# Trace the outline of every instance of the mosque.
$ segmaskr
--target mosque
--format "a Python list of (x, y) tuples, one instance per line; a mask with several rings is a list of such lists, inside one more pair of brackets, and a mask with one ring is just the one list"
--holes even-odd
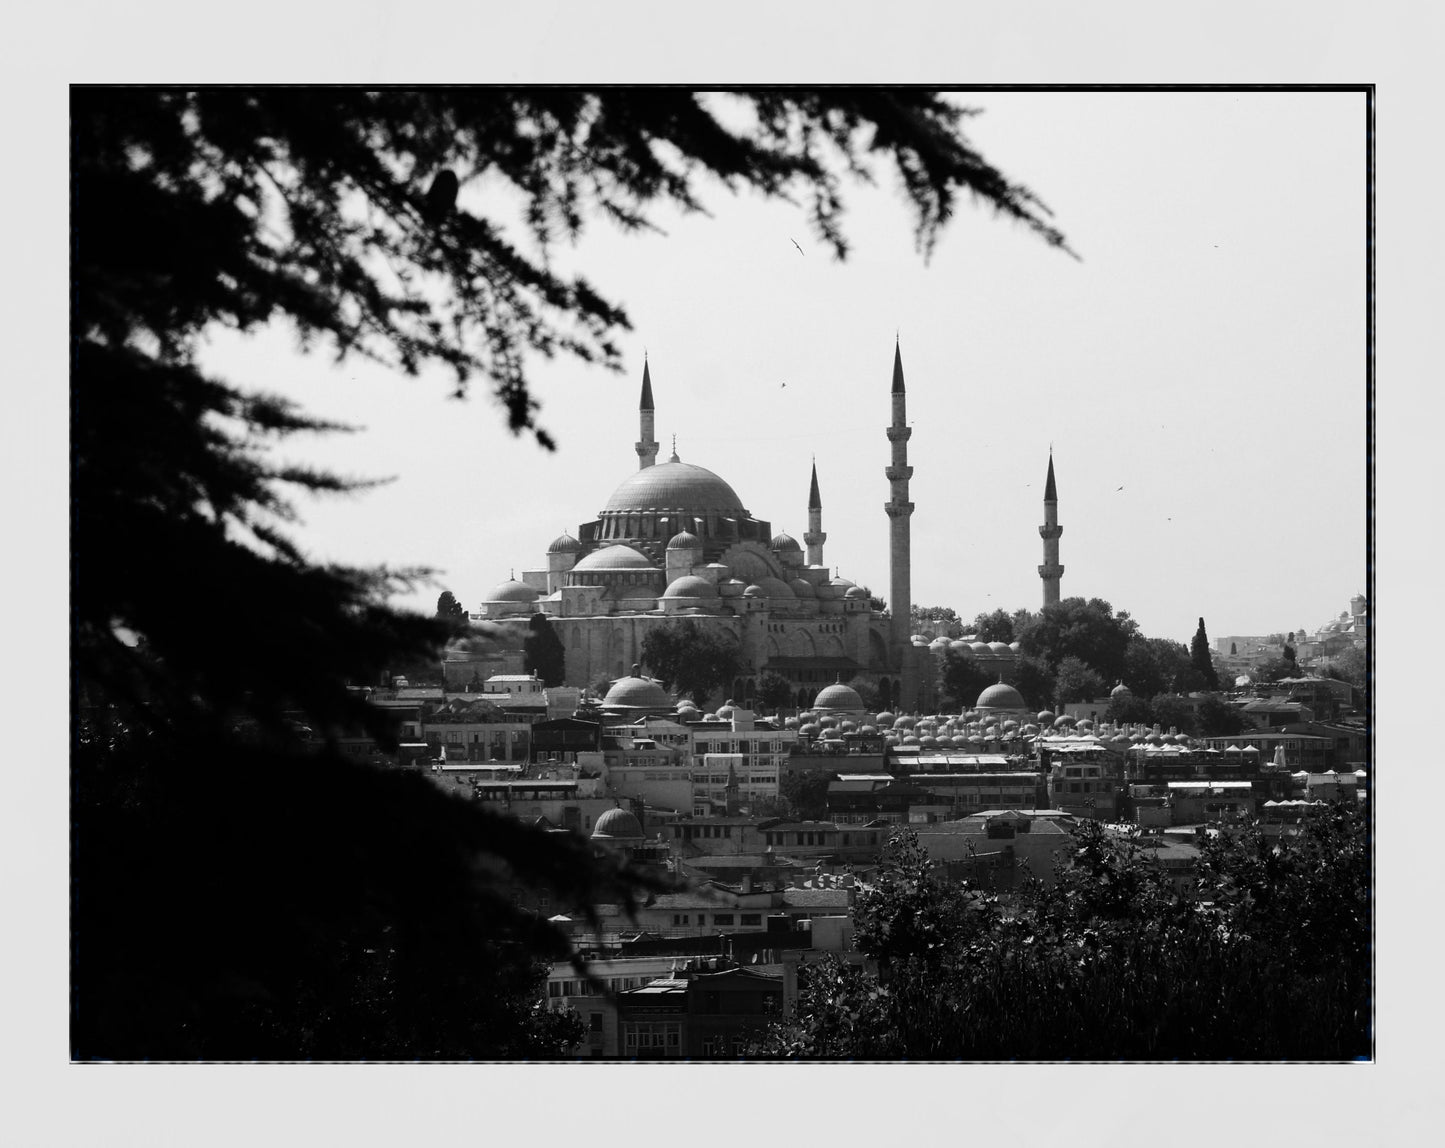
[[(614, 489), (595, 519), (555, 539), (547, 549), (545, 568), (529, 570), (487, 591), (472, 618), (523, 621), (539, 611), (547, 616), (566, 649), (566, 684), (588, 687), (624, 677), (632, 665), (642, 662), (642, 644), (649, 631), (687, 619), (706, 629), (729, 633), (738, 641), (745, 670), (732, 684), (731, 699), (748, 705), (761, 673), (775, 671), (793, 684), (797, 706), (806, 708), (827, 685), (860, 677), (877, 685), (884, 708), (915, 708), (931, 704), (934, 672), (929, 650), (915, 640), (910, 628), (911, 566), (908, 442), (905, 383), (900, 349), (896, 344), (891, 384), (890, 460), (884, 472), (889, 482), (889, 609), (875, 609), (867, 589), (831, 572), (825, 562), (821, 499), (815, 463), (811, 476), (803, 544), (753, 515), (722, 476), (673, 454), (659, 464), (650, 366), (644, 365), (639, 408), (638, 469)], [(1045, 598), (1058, 595), (1057, 528), (1051, 461), (1046, 506)]]

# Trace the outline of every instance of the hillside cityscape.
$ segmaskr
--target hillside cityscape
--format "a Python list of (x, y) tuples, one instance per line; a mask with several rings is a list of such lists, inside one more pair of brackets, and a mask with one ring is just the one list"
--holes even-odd
[[(73, 1062), (1370, 1061), (1375, 1057), (1373, 579), (1365, 434), (1349, 426), (1372, 349), (1358, 294), (1371, 201), (1354, 124), (1373, 90), (1148, 93), (936, 92), (920, 89), (234, 88), (76, 88), (71, 92), (70, 1055)], [(1074, 188), (1075, 233), (964, 134), (985, 95), (1007, 117), (988, 147)], [(740, 215), (717, 223), (705, 190), (734, 192)], [(896, 202), (844, 208), (888, 177)], [(1232, 157), (1199, 175), (1198, 154)]]

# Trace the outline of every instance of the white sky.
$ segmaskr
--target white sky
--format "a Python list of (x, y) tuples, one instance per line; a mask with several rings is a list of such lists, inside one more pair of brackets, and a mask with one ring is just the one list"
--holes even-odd
[[(218, 341), (207, 363), (235, 383), (279, 391), (365, 432), (291, 444), (285, 455), (396, 482), (357, 498), (306, 503), (302, 539), (318, 558), (431, 566), (469, 608), (514, 570), (542, 567), (549, 540), (594, 517), (614, 487), (636, 469), (637, 403), (644, 348), (650, 353), (661, 450), (720, 473), (751, 512), (800, 538), (805, 529), (809, 457), (817, 455), (829, 564), (886, 597), (889, 385), (895, 331), (900, 333), (912, 421), (913, 602), (951, 606), (967, 619), (982, 610), (1038, 608), (1042, 485), (1051, 442), (1058, 476), (1064, 595), (1099, 596), (1132, 613), (1147, 634), (1188, 641), (1201, 614), (1213, 636), (1317, 628), (1365, 590), (1365, 100), (1358, 93), (978, 92), (959, 97), (984, 111), (965, 128), (987, 159), (1048, 203), (1081, 263), (985, 208), (963, 203), (928, 264), (914, 250), (911, 217), (891, 172), (849, 193), (851, 256), (840, 264), (810, 235), (802, 209), (708, 188), (711, 217), (659, 215), (665, 235), (625, 235), (600, 219), (562, 257), (631, 314), (625, 376), (567, 360), (530, 366), (555, 456), (510, 435), (486, 394), (456, 403), (443, 372), (412, 381), (363, 364), (299, 357), (288, 333)], [(469, 191), (490, 206), (504, 193), (485, 184)], [(429, 611), (436, 585), (413, 598)]]

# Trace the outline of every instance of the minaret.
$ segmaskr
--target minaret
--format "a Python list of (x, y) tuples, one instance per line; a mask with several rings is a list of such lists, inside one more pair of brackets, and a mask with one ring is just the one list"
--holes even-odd
[(1043, 541), (1043, 553), (1044, 563), (1037, 568), (1043, 583), (1043, 607), (1058, 603), (1060, 599), (1060, 581), (1064, 568), (1059, 562), (1059, 538), (1063, 529), (1058, 523), (1056, 486), (1051, 450), (1050, 455), (1044, 497), (1044, 511), (1045, 523), (1038, 528)]
[(891, 498), (884, 506), (890, 521), (890, 576), (891, 644), (899, 663), (902, 677), (900, 699), (904, 706), (911, 707), (916, 704), (918, 686), (911, 641), (911, 558), (910, 519), (915, 506), (909, 499), (909, 481), (914, 469), (907, 464), (907, 444), (911, 434), (906, 415), (906, 396), (900, 349), (896, 341), (891, 390), (892, 423), (887, 429), (887, 437), (891, 445), (891, 463), (884, 472), (890, 483)]
[(828, 535), (821, 529), (821, 502), (816, 471), (816, 460), (813, 461), (811, 483), (808, 506), (808, 529), (804, 536), (804, 542), (807, 548), (806, 559), (809, 566), (824, 566), (823, 547)]
[(639, 410), (640, 416), (640, 440), (634, 445), (639, 458), (639, 469), (645, 469), (654, 465), (659, 448), (654, 436), (654, 407), (649, 368), (645, 357)]

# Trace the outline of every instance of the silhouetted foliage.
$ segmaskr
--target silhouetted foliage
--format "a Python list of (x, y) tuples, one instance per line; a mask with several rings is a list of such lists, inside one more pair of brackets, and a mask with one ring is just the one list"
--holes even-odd
[(1124, 610), (1116, 615), (1109, 603), (1097, 598), (1086, 600), (1074, 596), (1051, 604), (1017, 628), (1016, 636), (1023, 653), (1043, 659), (1053, 673), (1065, 657), (1073, 656), (1092, 668), (1108, 683), (1125, 677), (1126, 653), (1130, 639), (1138, 633), (1137, 625)]
[(529, 620), (527, 633), (523, 639), (523, 667), (525, 672), (536, 674), (545, 687), (561, 686), (565, 679), (565, 648), (546, 615), (540, 612), (533, 614)]
[(436, 609), (436, 616), (443, 619), (467, 619), (467, 612), (449, 590), (444, 590), (439, 596)]
[(1152, 699), (1153, 722), (1158, 724), (1166, 732), (1173, 729), (1192, 736), (1198, 734), (1198, 725), (1193, 708), (1187, 700), (1178, 695), (1162, 695)]
[(685, 621), (651, 629), (643, 639), (641, 653), (643, 664), (677, 694), (690, 696), (700, 705), (704, 705), (712, 694), (732, 681), (742, 669), (741, 648), (731, 634), (702, 629), (692, 620)]
[(783, 708), (791, 706), (794, 698), (794, 689), (788, 679), (775, 671), (766, 671), (757, 679), (756, 692), (757, 701), (768, 710), (777, 712)]
[(1054, 703), (1055, 683), (1053, 675), (1044, 659), (1020, 653), (1016, 658), (1014, 686), (1030, 707), (1040, 710), (1051, 708)]
[(1146, 699), (1173, 689), (1202, 687), (1202, 679), (1194, 679), (1190, 651), (1182, 643), (1164, 638), (1152, 638), (1137, 634), (1130, 638), (1125, 651), (1125, 670), (1122, 681), (1139, 697)]
[(788, 817), (801, 820), (824, 820), (828, 817), (827, 800), (828, 787), (836, 775), (821, 771), (802, 771), (786, 770), (779, 779), (779, 791)]
[(1055, 695), (1058, 701), (1063, 704), (1093, 700), (1105, 696), (1106, 688), (1101, 675), (1077, 657), (1070, 655), (1060, 660), (1055, 675)]
[(1081, 821), (1052, 887), (1029, 884), (1006, 910), (997, 896), (946, 880), (908, 829), (891, 838), (876, 880), (859, 895), (853, 911), (858, 947), (878, 972), (832, 960), (799, 969), (799, 1006), (794, 1016), (774, 1028), (761, 1051), (778, 1056), (840, 1059), (1095, 1060), (1350, 1059), (1371, 1055), (1370, 862), (1365, 818), (1353, 807), (1341, 805), (1303, 824), (1299, 837), (1267, 837), (1257, 825), (1214, 837), (1204, 846), (1192, 894), (1179, 895), (1137, 839), (1117, 836), (1092, 820)]
[(946, 712), (961, 712), (972, 708), (981, 692), (997, 682), (997, 676), (982, 669), (976, 659), (948, 649), (939, 660), (938, 692), (941, 706)]
[(990, 613), (988, 612), (978, 614), (971, 625), (971, 629), (976, 639), (985, 642), (995, 642), (1012, 643), (1017, 636), (1016, 627), (1028, 618), (1027, 611), (1017, 611), (1011, 614), (1003, 609), (997, 609)]
[(1206, 689), (1215, 690), (1219, 685), (1210, 650), (1204, 619), (1200, 617), (1198, 621), (1198, 626), (1191, 642), (1190, 652), (1192, 666), (1200, 676)]
[[(396, 610), (388, 600), (426, 573), (314, 563), (290, 534), (290, 495), (350, 491), (365, 485), (273, 458), (270, 449), (296, 433), (346, 429), (305, 416), (283, 397), (249, 395), (197, 367), (200, 340), (217, 323), (247, 333), (281, 321), (297, 330), (303, 350), (365, 356), (412, 375), (442, 366), (462, 393), (481, 377), (512, 428), (551, 448), (521, 366), (530, 353), (622, 368), (614, 336), (629, 320), (583, 278), (559, 276), (547, 254), (596, 214), (635, 230), (659, 204), (697, 212), (700, 178), (809, 203), (814, 231), (842, 257), (842, 184), (880, 158), (896, 165), (926, 253), (961, 193), (978, 197), (1063, 248), (1039, 201), (986, 163), (960, 133), (964, 111), (925, 90), (779, 90), (726, 97), (752, 113), (751, 126), (733, 131), (689, 91), (238, 89), (75, 89), (71, 96), (72, 536), (74, 1052), (82, 1057), (532, 1056), (556, 1047), (551, 1021), (537, 1015), (536, 956), (561, 952), (561, 935), (501, 896), (498, 873), (588, 897), (637, 887), (597, 869), (573, 839), (524, 829), (434, 792), (422, 778), (387, 774), (334, 753), (335, 738), (357, 732), (394, 747), (394, 722), (359, 689), (413, 665), (434, 672), (455, 620)], [(475, 191), (484, 176), (519, 192), (535, 255), (513, 244)]]
[(1249, 728), (1249, 723), (1237, 707), (1230, 705), (1221, 698), (1214, 696), (1203, 700), (1198, 708), (1197, 733), (1203, 737), (1222, 737), (1238, 735)]

